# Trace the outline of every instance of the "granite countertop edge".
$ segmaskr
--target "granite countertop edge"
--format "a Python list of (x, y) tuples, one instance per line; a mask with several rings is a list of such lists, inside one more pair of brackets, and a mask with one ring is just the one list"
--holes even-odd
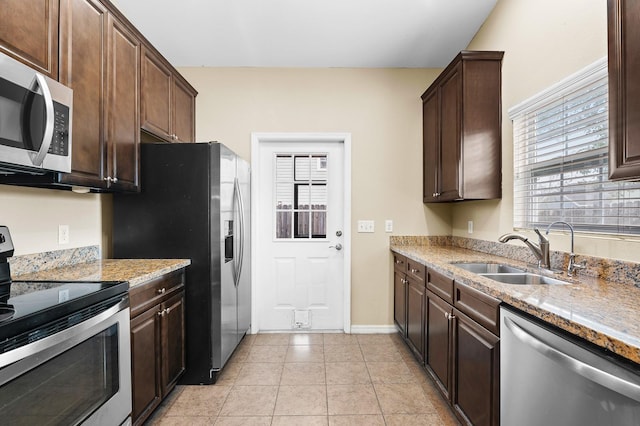
[(131, 288), (190, 265), (191, 259), (103, 259), (56, 268), (13, 276), (13, 280), (31, 281), (41, 280), (92, 281), (127, 281)]
[(586, 276), (571, 278), (564, 275), (554, 277), (571, 283), (567, 285), (521, 285), (503, 284), (456, 267), (455, 263), (474, 262), (503, 263), (524, 269), (530, 272), (541, 273), (536, 267), (512, 259), (458, 247), (430, 245), (390, 245), (391, 251), (405, 256), (428, 267), (497, 299), (505, 304), (516, 308), (613, 353), (635, 363), (640, 365), (640, 325), (637, 320), (637, 306), (640, 306), (640, 291), (637, 287)]

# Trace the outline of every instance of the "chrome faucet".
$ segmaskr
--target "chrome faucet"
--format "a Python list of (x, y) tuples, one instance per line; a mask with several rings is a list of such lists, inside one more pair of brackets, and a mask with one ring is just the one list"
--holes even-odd
[(563, 221), (555, 221), (548, 225), (546, 232), (547, 236), (550, 230), (553, 225), (558, 224), (563, 224), (569, 227), (571, 234), (571, 241), (570, 250), (569, 261), (567, 269), (567, 275), (571, 277), (574, 275), (577, 270), (586, 268), (584, 267), (586, 266), (575, 263), (574, 242), (574, 229), (572, 225), (567, 222)]
[(511, 233), (505, 234), (499, 237), (498, 242), (505, 243), (513, 239), (518, 239), (528, 246), (538, 260), (538, 266), (542, 268), (549, 269), (550, 265), (549, 240), (545, 236), (540, 233), (539, 229), (535, 228), (534, 231), (538, 236), (540, 242), (537, 244), (530, 242), (528, 238), (519, 234)]

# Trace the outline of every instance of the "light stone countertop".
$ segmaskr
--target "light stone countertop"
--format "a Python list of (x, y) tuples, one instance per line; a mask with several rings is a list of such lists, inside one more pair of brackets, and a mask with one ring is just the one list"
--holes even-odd
[(640, 363), (640, 288), (629, 284), (613, 282), (589, 276), (567, 277), (565, 274), (552, 277), (571, 282), (571, 285), (517, 285), (501, 283), (464, 270), (452, 264), (458, 262), (481, 262), (509, 264), (531, 272), (540, 273), (535, 266), (511, 259), (458, 247), (430, 245), (391, 245), (391, 250), (423, 264), (458, 281), (496, 298), (507, 304), (523, 311), (636, 363)]
[(192, 264), (189, 259), (103, 259), (52, 269), (12, 276), (14, 280), (28, 281), (33, 280), (45, 280), (92, 281), (128, 281), (130, 288)]

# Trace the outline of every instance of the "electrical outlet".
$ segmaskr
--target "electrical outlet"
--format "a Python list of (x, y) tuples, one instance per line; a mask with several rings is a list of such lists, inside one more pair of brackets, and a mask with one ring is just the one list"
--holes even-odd
[(474, 221), (470, 220), (468, 222), (468, 234), (473, 234), (473, 222)]
[(387, 219), (385, 222), (385, 232), (393, 232), (393, 220)]
[(361, 233), (373, 233), (375, 230), (375, 224), (373, 220), (359, 220), (358, 223), (358, 232)]
[(68, 244), (69, 242), (69, 225), (59, 225), (58, 230), (58, 243), (61, 244)]

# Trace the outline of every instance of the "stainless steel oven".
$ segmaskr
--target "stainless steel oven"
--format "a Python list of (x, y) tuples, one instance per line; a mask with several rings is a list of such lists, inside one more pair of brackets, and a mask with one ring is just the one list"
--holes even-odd
[(71, 172), (72, 138), (72, 115), (73, 93), (71, 89), (39, 73), (5, 54), (0, 53), (0, 172), (5, 173), (24, 172), (34, 174), (42, 174), (48, 171)]
[[(131, 377), (128, 283), (22, 282), (14, 281), (11, 285), (11, 296), (0, 304), (0, 422), (4, 424), (71, 425), (113, 425), (130, 424), (131, 402)], [(6, 321), (2, 321), (4, 308), (9, 311)]]

